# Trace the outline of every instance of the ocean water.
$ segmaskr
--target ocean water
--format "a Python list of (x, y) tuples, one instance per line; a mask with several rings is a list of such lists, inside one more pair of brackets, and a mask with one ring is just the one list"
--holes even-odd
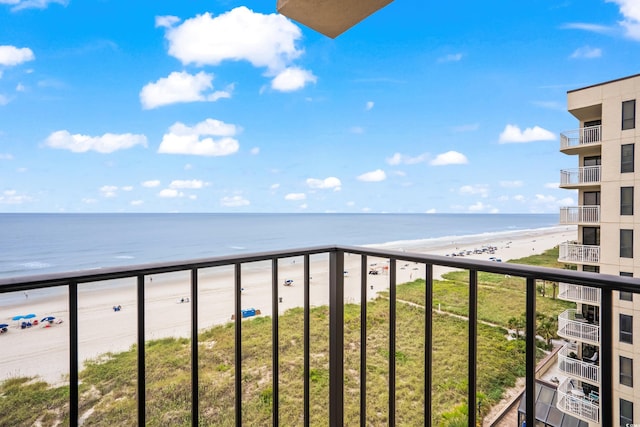
[(169, 261), (176, 261), (217, 256), (331, 244), (370, 245), (392, 244), (397, 247), (419, 243), (434, 244), (438, 242), (470, 241), (482, 234), (536, 229), (558, 226), (557, 214), (271, 214), (0, 214), (0, 278)]

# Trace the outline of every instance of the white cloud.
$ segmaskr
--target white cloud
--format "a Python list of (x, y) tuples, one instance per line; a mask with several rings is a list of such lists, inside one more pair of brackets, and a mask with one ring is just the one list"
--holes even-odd
[(499, 137), (499, 143), (526, 143), (536, 141), (547, 141), (556, 139), (556, 135), (549, 131), (538, 126), (534, 126), (533, 128), (527, 128), (523, 131), (516, 125), (507, 124), (505, 128)]
[(127, 133), (125, 134), (116, 134), (108, 133), (101, 136), (92, 136), (77, 134), (72, 135), (66, 130), (62, 130), (51, 133), (45, 141), (45, 145), (52, 148), (69, 150), (73, 152), (86, 152), (92, 150), (101, 153), (110, 153), (118, 150), (127, 149), (138, 145), (147, 146), (147, 140), (146, 136)]
[(83, 198), (82, 201), (82, 203), (87, 204), (94, 204), (98, 203), (98, 200), (93, 198)]
[(465, 185), (459, 188), (458, 192), (462, 195), (479, 195), (485, 199), (488, 195), (489, 187), (485, 184), (477, 184), (473, 185)]
[(131, 206), (138, 206), (144, 204), (144, 201), (142, 200), (132, 200), (130, 203)]
[(304, 193), (290, 193), (284, 196), (285, 200), (295, 201), (304, 200), (306, 199), (306, 194)]
[[(161, 143), (158, 149), (158, 153), (177, 154), (186, 154), (206, 156), (224, 156), (236, 153), (239, 148), (239, 144), (237, 140), (232, 138), (238, 131), (235, 125), (229, 124), (213, 119), (208, 119), (191, 127), (187, 126), (179, 121), (170, 127), (169, 132), (164, 135)], [(217, 136), (222, 138), (215, 140), (210, 136)], [(200, 139), (203, 135), (208, 137)]]
[(359, 181), (370, 182), (377, 182), (384, 181), (386, 178), (386, 174), (383, 170), (379, 169), (373, 171), (367, 172), (358, 176), (357, 178)]
[(109, 185), (103, 185), (99, 190), (103, 197), (108, 198), (116, 197), (118, 188), (117, 186)]
[(263, 14), (254, 12), (243, 6), (217, 16), (207, 13), (186, 20), (178, 25), (178, 21), (172, 17), (168, 17), (156, 19), (156, 24), (166, 28), (165, 36), (169, 44), (168, 53), (180, 60), (183, 64), (210, 65), (217, 65), (224, 61), (248, 61), (255, 67), (266, 68), (268, 75), (275, 76), (290, 65), (292, 61), (302, 54), (303, 50), (296, 47), (296, 42), (302, 38), (302, 30), (281, 14)]
[(258, 155), (260, 152), (260, 148), (258, 147), (253, 147), (252, 149), (251, 147), (250, 154), (254, 155)]
[(427, 210), (426, 209), (425, 213), (430, 214), (438, 213), (437, 212), (435, 208), (432, 208)]
[(599, 48), (592, 48), (589, 46), (584, 46), (575, 50), (570, 56), (570, 58), (575, 59), (587, 59), (600, 58), (602, 55), (602, 50)]
[(459, 133), (464, 132), (469, 132), (478, 130), (480, 126), (479, 123), (475, 123), (471, 124), (465, 124), (453, 127), (452, 130)]
[(626, 36), (632, 39), (640, 41), (640, 3), (636, 0), (607, 0), (607, 2), (612, 2), (616, 4), (620, 7), (620, 12), (624, 18), (624, 19), (618, 23), (626, 30)]
[(155, 20), (155, 24), (156, 28), (160, 27), (161, 28), (169, 28), (173, 26), (181, 21), (179, 17), (173, 16), (157, 16)]
[(307, 178), (306, 183), (310, 188), (317, 189), (334, 189), (334, 191), (339, 191), (341, 188), (341, 182), (338, 178), (334, 177), (329, 177), (327, 178), (323, 179)]
[(135, 188), (132, 186), (124, 186), (120, 189), (123, 191), (131, 191)]
[(142, 184), (140, 184), (144, 187), (151, 188), (157, 187), (160, 185), (160, 181), (158, 180), (149, 180), (142, 182)]
[(452, 62), (457, 62), (461, 60), (464, 54), (460, 53), (456, 53), (454, 54), (448, 54), (442, 57), (438, 58), (437, 62), (441, 63)]
[(223, 98), (231, 98), (231, 87), (225, 91), (206, 92), (213, 89), (213, 74), (209, 74), (202, 71), (195, 75), (183, 71), (181, 72), (172, 72), (167, 78), (161, 78), (154, 83), (149, 83), (143, 87), (139, 95), (141, 103), (144, 109), (151, 109), (170, 104), (203, 101), (208, 101), (213, 102)]
[(32, 201), (32, 198), (26, 195), (21, 195), (15, 190), (4, 190), (0, 195), (0, 204), (10, 204), (14, 205), (17, 204), (21, 204)]
[(365, 105), (365, 109), (366, 111), (370, 111), (374, 106), (375, 105), (373, 101), (368, 101)]
[(166, 198), (173, 198), (182, 197), (185, 195), (181, 192), (180, 192), (176, 189), (162, 189), (158, 194), (159, 197)]
[(485, 206), (482, 202), (478, 202), (474, 204), (469, 206), (468, 209), (469, 211), (474, 212), (480, 212), (485, 210), (489, 207), (486, 205)]
[(565, 29), (576, 29), (603, 34), (610, 33), (612, 29), (606, 26), (596, 24), (584, 23), (568, 23), (561, 26), (560, 28)]
[(186, 165), (185, 163), (184, 170), (189, 170), (193, 169), (193, 166), (192, 165), (187, 163)]
[(408, 164), (416, 164), (421, 163), (427, 161), (429, 155), (428, 153), (424, 153), (414, 157), (409, 156), (398, 153), (394, 153), (393, 156), (386, 159), (386, 162), (391, 165)]
[(310, 71), (305, 70), (295, 67), (289, 67), (278, 73), (276, 77), (272, 80), (271, 85), (272, 89), (283, 92), (290, 92), (298, 90), (304, 87), (308, 83), (316, 83), (317, 79)]
[(273, 183), (270, 187), (271, 190), (277, 190), (280, 186), (279, 182), (274, 184)]
[(250, 205), (250, 201), (242, 197), (242, 196), (237, 195), (235, 196), (231, 196), (223, 197), (220, 201), (221, 205), (227, 207), (237, 207), (246, 206)]
[(18, 48), (14, 46), (8, 45), (0, 45), (0, 65), (9, 66), (15, 66), (25, 62), (31, 61), (35, 59), (35, 56), (32, 50), (28, 48)]
[(513, 200), (518, 201), (520, 202), (525, 201), (525, 197), (522, 195), (517, 195), (513, 197)]
[(199, 180), (175, 180), (170, 183), (169, 188), (174, 189), (200, 189), (204, 187), (209, 185), (209, 183)]
[(10, 101), (10, 99), (8, 97), (1, 94), (0, 95), (0, 106), (2, 106), (7, 105)]
[(8, 153), (0, 153), (0, 160), (12, 160), (14, 156)]
[(465, 155), (456, 151), (450, 151), (437, 155), (430, 163), (430, 165), (437, 166), (457, 164), (467, 164), (468, 160)]
[(0, 0), (0, 4), (6, 4), (14, 6), (10, 9), (15, 12), (20, 10), (33, 8), (38, 9), (43, 9), (47, 8), (49, 4), (60, 4), (64, 6), (68, 5), (68, 0)]
[(523, 181), (519, 180), (515, 180), (513, 181), (500, 181), (500, 186), (504, 188), (515, 188), (522, 187), (523, 185)]

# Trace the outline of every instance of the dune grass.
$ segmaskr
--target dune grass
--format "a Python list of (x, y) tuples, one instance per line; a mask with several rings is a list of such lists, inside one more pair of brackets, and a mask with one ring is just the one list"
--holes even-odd
[[(190, 426), (191, 409), (190, 378), (190, 339), (171, 338), (146, 342), (147, 426)], [(134, 345), (129, 351), (105, 355), (88, 363), (80, 375), (80, 414), (87, 414), (87, 424), (94, 426), (134, 425), (136, 417), (136, 350)], [(467, 321), (434, 312), (433, 319), (433, 425), (453, 426), (466, 418), (467, 370)], [(235, 426), (234, 397), (234, 334), (233, 323), (211, 328), (199, 335), (200, 401), (200, 424), (204, 426)], [(397, 308), (396, 343), (396, 422), (400, 425), (419, 425), (423, 424), (424, 307), (398, 303)], [(258, 317), (243, 321), (242, 349), (243, 425), (271, 425), (273, 398), (271, 340), (272, 318)], [(514, 384), (517, 378), (524, 375), (525, 357), (523, 340), (507, 341), (504, 328), (478, 324), (478, 394), (485, 410), (498, 401), (506, 388)], [(56, 387), (26, 379), (11, 379), (0, 384), (0, 425), (29, 426), (39, 421), (43, 425), (54, 425), (57, 420), (68, 425), (68, 386)], [(303, 412), (303, 310), (297, 307), (279, 317), (279, 413), (281, 425), (302, 425)], [(388, 417), (389, 301), (383, 297), (367, 303), (367, 425), (385, 425)], [(326, 425), (328, 417), (328, 325), (328, 306), (311, 309), (310, 391), (311, 425)], [(345, 425), (359, 424), (360, 386), (360, 305), (347, 304), (345, 308), (344, 369)], [(481, 275), (480, 317), (502, 326), (508, 313), (520, 314), (523, 310), (512, 306), (522, 292), (522, 284), (516, 279)], [(439, 282), (434, 290), (434, 300), (461, 314), (466, 314), (465, 278), (452, 272), (447, 281)], [(424, 281), (398, 286), (398, 298), (417, 302), (424, 301)], [(547, 307), (550, 313), (558, 313), (557, 300)], [(538, 308), (547, 306), (540, 300)]]

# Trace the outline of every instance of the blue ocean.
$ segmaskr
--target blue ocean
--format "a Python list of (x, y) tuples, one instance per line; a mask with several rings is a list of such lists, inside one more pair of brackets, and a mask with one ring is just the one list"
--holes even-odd
[(169, 261), (177, 261), (208, 257), (331, 244), (370, 245), (395, 243), (398, 248), (402, 243), (421, 242), (425, 244), (439, 242), (464, 241), (489, 233), (517, 231), (553, 227), (558, 225), (558, 214), (254, 214), (0, 214), (0, 278)]

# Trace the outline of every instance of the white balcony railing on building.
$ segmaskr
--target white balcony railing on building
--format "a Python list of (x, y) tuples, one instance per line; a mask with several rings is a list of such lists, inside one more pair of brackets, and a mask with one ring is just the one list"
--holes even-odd
[(577, 147), (583, 145), (599, 143), (601, 142), (601, 125), (600, 125), (562, 132), (560, 135), (561, 150), (566, 148)]
[(600, 224), (600, 206), (594, 205), (583, 205), (585, 206), (561, 207), (560, 210), (560, 224)]
[(569, 242), (559, 244), (559, 261), (577, 263), (599, 263), (600, 246), (592, 245), (585, 245)]
[(597, 361), (593, 362), (589, 361), (585, 361), (578, 359), (578, 351), (576, 343), (566, 343), (561, 349), (558, 354), (558, 368), (564, 373), (573, 377), (599, 385), (600, 381), (600, 368)]
[(587, 396), (582, 388), (578, 386), (576, 380), (567, 379), (561, 382), (557, 389), (558, 395), (557, 408), (561, 411), (588, 422), (600, 423), (600, 408), (599, 401)]
[(571, 169), (567, 169), (561, 170), (560, 185), (565, 186), (581, 184), (594, 184), (600, 182), (601, 166), (588, 166)]
[(564, 283), (560, 282), (558, 292), (559, 290), (558, 297), (563, 300), (594, 305), (600, 305), (601, 293), (600, 289), (584, 286)]
[(558, 335), (564, 338), (590, 343), (598, 346), (600, 342), (600, 328), (598, 324), (590, 322), (580, 316), (576, 316), (577, 310), (575, 309), (567, 309), (558, 316)]

